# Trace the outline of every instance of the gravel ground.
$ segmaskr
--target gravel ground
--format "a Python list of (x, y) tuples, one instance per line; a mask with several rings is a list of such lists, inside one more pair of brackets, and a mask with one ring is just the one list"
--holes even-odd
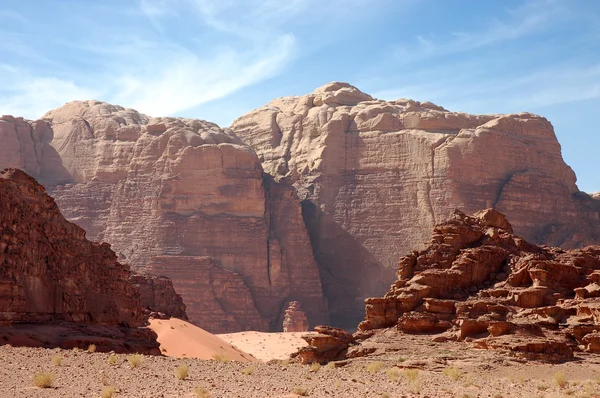
[[(409, 352), (407, 357), (393, 351), (377, 358), (358, 359), (336, 369), (325, 366), (319, 368), (285, 362), (249, 364), (230, 361), (205, 360), (144, 356), (141, 365), (131, 369), (127, 355), (115, 355), (116, 364), (109, 364), (109, 354), (55, 349), (0, 347), (0, 397), (102, 397), (102, 391), (112, 386), (117, 390), (112, 397), (289, 397), (305, 394), (311, 397), (532, 397), (600, 397), (600, 369), (598, 356), (579, 361), (556, 365), (510, 361), (492, 361), (488, 351), (474, 350), (466, 351), (459, 344), (443, 350), (432, 346), (432, 352), (444, 352), (435, 358), (423, 349), (420, 353)], [(55, 376), (52, 388), (40, 388), (33, 385), (34, 376), (45, 371)], [(189, 366), (189, 379), (179, 380), (176, 376), (176, 368), (181, 365)], [(564, 373), (566, 383), (561, 389), (553, 378), (560, 372)], [(57, 356), (62, 358), (60, 365), (54, 363)], [(445, 362), (439, 362), (443, 355)]]

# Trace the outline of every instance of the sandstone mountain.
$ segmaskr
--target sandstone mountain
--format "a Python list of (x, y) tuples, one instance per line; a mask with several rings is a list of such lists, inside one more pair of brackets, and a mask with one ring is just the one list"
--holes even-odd
[(404, 333), (436, 333), (435, 341), (471, 341), (475, 347), (507, 350), (517, 355), (531, 358), (558, 361), (571, 358), (574, 351), (600, 352), (600, 246), (590, 246), (580, 249), (567, 250), (531, 244), (512, 233), (512, 228), (504, 216), (491, 209), (468, 216), (458, 211), (447, 221), (436, 225), (427, 249), (412, 252), (401, 258), (397, 280), (384, 297), (367, 299), (366, 318), (358, 327), (363, 331), (393, 327)]
[(80, 345), (86, 340), (96, 343), (103, 350), (134, 351), (160, 354), (155, 334), (150, 329), (140, 328), (145, 320), (138, 292), (128, 280), (130, 273), (129, 267), (120, 263), (108, 244), (91, 242), (86, 239), (84, 230), (76, 225), (65, 220), (54, 201), (34, 179), (19, 169), (6, 169), (0, 173), (0, 266), (0, 333), (3, 343), (70, 347)]
[(517, 233), (532, 242), (572, 248), (600, 242), (600, 201), (578, 190), (574, 173), (563, 161), (560, 147), (550, 123), (542, 117), (527, 113), (504, 115), (474, 115), (452, 112), (431, 103), (402, 99), (391, 101), (378, 100), (345, 83), (330, 83), (307, 95), (279, 98), (237, 119), (230, 128), (257, 152), (265, 170), (278, 181), (288, 181), (295, 186), (302, 201), (303, 215), (308, 228), (334, 325), (348, 325), (361, 314), (364, 297), (382, 294), (393, 280), (392, 275), (400, 257), (409, 250), (420, 247), (435, 224), (447, 218), (454, 208), (470, 213), (490, 206), (508, 215)]
[(42, 123), (53, 130), (52, 144), (59, 156), (68, 179), (67, 183), (56, 184), (57, 178), (45, 179), (44, 168), (38, 175), (45, 184), (67, 218), (83, 227), (91, 239), (110, 243), (121, 261), (127, 262), (136, 270), (170, 277), (176, 290), (183, 297), (190, 321), (212, 332), (231, 332), (249, 329), (266, 331), (281, 329), (285, 310), (289, 301), (300, 301), (312, 325), (329, 321), (318, 269), (302, 217), (300, 204), (291, 186), (277, 182), (264, 173), (255, 152), (241, 141), (229, 130), (204, 121), (178, 118), (152, 118), (132, 110), (96, 101), (77, 101), (47, 113), (43, 122), (32, 122), (30, 126)]

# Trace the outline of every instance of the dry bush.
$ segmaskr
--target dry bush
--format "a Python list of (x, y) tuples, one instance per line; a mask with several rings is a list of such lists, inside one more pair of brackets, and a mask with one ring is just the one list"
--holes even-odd
[(55, 376), (50, 373), (44, 372), (34, 376), (33, 381), (34, 386), (41, 388), (49, 388), (53, 386)]
[(461, 370), (455, 366), (450, 367), (446, 368), (443, 371), (444, 375), (448, 376), (451, 379), (455, 381), (459, 379), (462, 375), (463, 374)]
[(116, 392), (116, 388), (113, 386), (108, 386), (103, 389), (101, 393), (101, 398), (112, 398), (113, 396)]
[(368, 364), (366, 368), (369, 372), (374, 373), (378, 373), (384, 366), (383, 362), (379, 361), (375, 361)]
[(321, 367), (320, 363), (316, 362), (315, 362), (311, 364), (310, 368), (310, 372), (315, 372), (319, 371)]
[(142, 364), (143, 360), (143, 356), (139, 354), (131, 354), (133, 355), (129, 355), (127, 358), (129, 364), (132, 369), (135, 368), (139, 367)]
[(257, 368), (257, 366), (253, 364), (243, 369), (242, 372), (245, 375), (252, 375), (253, 373)]
[(177, 379), (182, 380), (186, 380), (189, 376), (189, 369), (188, 365), (183, 364), (178, 366), (177, 367), (175, 371)]
[(294, 387), (291, 392), (299, 396), (308, 396), (308, 390), (307, 388), (299, 387)]
[(113, 353), (111, 353), (108, 358), (107, 361), (109, 365), (116, 365), (117, 361), (117, 356)]
[(336, 367), (335, 363), (334, 362), (330, 362), (324, 367), (327, 369), (332, 370), (330, 369), (335, 369)]
[(212, 355), (212, 357), (213, 359), (221, 362), (225, 362), (229, 360), (229, 358), (224, 354), (220, 354), (216, 353)]
[(417, 369), (410, 369), (406, 368), (408, 369), (404, 369), (403, 374), (408, 380), (414, 383), (418, 378), (419, 374), (419, 370)]
[(395, 382), (396, 381), (398, 380), (400, 373), (399, 369), (395, 368), (389, 368), (385, 370), (385, 372), (390, 379)]
[(201, 398), (210, 398), (211, 396), (210, 392), (205, 388), (200, 386), (197, 386), (193, 391), (196, 397)]
[(563, 372), (559, 371), (553, 375), (553, 379), (556, 384), (561, 388), (565, 388), (567, 386), (568, 382), (566, 376)]
[(59, 354), (56, 354), (52, 359), (52, 363), (57, 366), (61, 366), (62, 362), (63, 356)]
[(95, 353), (97, 348), (95, 344), (90, 344), (88, 347), (87, 351), (90, 353)]

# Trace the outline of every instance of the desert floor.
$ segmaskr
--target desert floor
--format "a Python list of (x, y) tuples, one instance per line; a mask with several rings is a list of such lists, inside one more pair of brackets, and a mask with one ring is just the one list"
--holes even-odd
[[(273, 360), (268, 363), (230, 361), (221, 356), (210, 360), (187, 358), (144, 356), (140, 366), (131, 368), (127, 355), (115, 355), (115, 364), (109, 364), (109, 353), (92, 353), (80, 350), (0, 347), (0, 397), (99, 397), (111, 387), (116, 388), (113, 397), (290, 397), (301, 395), (313, 397), (561, 397), (600, 397), (600, 355), (579, 355), (575, 361), (555, 365), (512, 358), (501, 352), (473, 349), (466, 343), (434, 343), (424, 336), (405, 336), (389, 333), (379, 339), (382, 348), (372, 357), (355, 359), (339, 367), (328, 366), (314, 367)], [(38, 388), (33, 385), (33, 377), (45, 371), (55, 376), (52, 388)], [(187, 364), (190, 376), (184, 380), (176, 378), (176, 368)], [(279, 341), (278, 333), (262, 340), (265, 350), (270, 340)], [(57, 356), (61, 358), (60, 365), (55, 363)]]

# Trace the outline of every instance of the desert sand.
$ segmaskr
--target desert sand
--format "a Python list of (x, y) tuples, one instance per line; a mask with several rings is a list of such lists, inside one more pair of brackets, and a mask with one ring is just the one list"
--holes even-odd
[(270, 333), (251, 331), (226, 334), (218, 334), (217, 336), (238, 349), (249, 354), (262, 361), (268, 361), (274, 359), (285, 359), (299, 348), (308, 344), (300, 337), (308, 332), (280, 333)]
[(150, 319), (150, 328), (157, 333), (162, 355), (179, 358), (214, 359), (220, 359), (233, 360), (241, 362), (257, 362), (257, 359), (246, 353), (241, 351), (224, 340), (188, 322), (174, 318), (168, 320), (156, 319)]
[[(352, 398), (357, 397), (505, 397), (600, 397), (600, 357), (591, 355), (578, 357), (576, 361), (555, 365), (517, 360), (497, 351), (472, 349), (465, 343), (433, 343), (425, 336), (413, 336), (401, 339), (390, 335), (394, 340), (387, 353), (374, 358), (362, 358), (323, 367), (294, 364), (287, 361), (272, 361), (268, 363), (245, 363), (232, 361), (152, 356), (144, 356), (140, 365), (132, 368), (128, 361), (129, 355), (114, 355), (114, 364), (109, 364), (109, 353), (90, 353), (85, 351), (32, 348), (17, 348), (6, 345), (0, 347), (0, 397), (102, 397), (102, 391), (114, 386), (114, 397), (142, 398), (208, 397), (292, 397), (296, 396)], [(32, 378), (43, 371), (55, 375), (53, 387), (44, 389), (33, 386)], [(176, 378), (176, 367), (188, 365), (189, 377), (183, 381)], [(60, 365), (55, 364), (55, 357), (61, 357)]]

